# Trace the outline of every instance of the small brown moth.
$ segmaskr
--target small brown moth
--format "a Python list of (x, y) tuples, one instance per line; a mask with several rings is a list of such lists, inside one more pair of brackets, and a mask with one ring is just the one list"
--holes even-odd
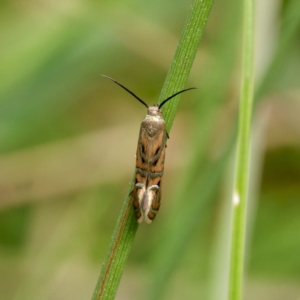
[(101, 75), (113, 81), (132, 95), (140, 102), (147, 107), (148, 111), (141, 124), (136, 155), (135, 184), (131, 193), (133, 200), (133, 205), (138, 223), (140, 223), (144, 220), (149, 224), (153, 221), (159, 209), (161, 197), (161, 182), (164, 170), (165, 153), (167, 137), (169, 138), (166, 128), (165, 122), (162, 116), (162, 112), (161, 107), (168, 101), (179, 94), (195, 88), (190, 88), (182, 90), (167, 98), (160, 105), (149, 106), (141, 99), (117, 81), (105, 75)]

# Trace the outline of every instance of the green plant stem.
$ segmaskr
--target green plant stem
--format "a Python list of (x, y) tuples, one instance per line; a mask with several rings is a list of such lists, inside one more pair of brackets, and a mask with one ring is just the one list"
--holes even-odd
[(232, 232), (231, 255), (230, 279), (229, 300), (235, 300), (242, 299), (242, 284), (244, 259), (245, 237), (246, 215), (247, 194), (248, 190), (249, 176), (250, 150), (251, 120), (252, 116), (253, 96), (253, 60), (254, 38), (254, 8), (253, 0), (244, 0), (244, 22), (243, 35), (244, 39), (243, 52), (243, 79), (240, 106), (239, 117), (238, 139), (237, 144), (237, 151), (233, 197), (232, 206), (233, 204), (233, 219)]
[[(175, 54), (170, 68), (168, 73), (159, 99), (159, 103), (169, 96), (184, 88), (190, 72), (205, 26), (214, 0), (193, 0), (192, 7), (183, 31)], [(173, 122), (179, 101), (178, 95), (175, 99), (167, 103), (164, 107), (164, 118), (166, 122), (167, 130), (169, 131)]]
[[(105, 299), (114, 299), (124, 268), (126, 262), (137, 230), (138, 225), (132, 208), (132, 202), (130, 197), (126, 195), (124, 202), (112, 239), (108, 252), (95, 288), (92, 300)], [(132, 188), (132, 182), (128, 192), (129, 195)]]
[[(138, 225), (132, 209), (132, 202), (128, 192), (125, 199), (108, 252), (93, 295), (92, 300), (105, 300), (114, 299), (123, 271), (126, 262), (131, 248)], [(178, 46), (160, 96), (159, 103), (170, 95), (175, 93), (183, 88), (188, 78), (198, 47), (213, 1), (214, 0), (194, 0), (192, 6), (190, 15), (189, 15)], [(164, 106), (164, 115), (168, 132), (169, 132), (176, 113), (179, 100), (179, 95)], [(134, 184), (132, 179), (131, 186)]]

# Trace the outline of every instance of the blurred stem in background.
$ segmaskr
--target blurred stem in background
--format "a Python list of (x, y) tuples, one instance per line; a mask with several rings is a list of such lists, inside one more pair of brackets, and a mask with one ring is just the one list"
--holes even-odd
[(239, 114), (238, 136), (237, 145), (235, 171), (234, 188), (232, 198), (233, 219), (232, 230), (231, 257), (230, 281), (229, 300), (237, 300), (241, 299), (242, 295), (245, 244), (246, 222), (246, 209), (248, 192), (249, 178), (250, 152), (250, 143), (252, 116), (253, 89), (254, 37), (254, 0), (244, 0), (243, 17), (243, 66), (242, 87)]

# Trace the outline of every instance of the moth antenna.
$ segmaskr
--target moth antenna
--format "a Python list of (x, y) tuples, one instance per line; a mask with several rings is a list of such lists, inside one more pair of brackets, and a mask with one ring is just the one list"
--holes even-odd
[(162, 102), (159, 106), (160, 109), (163, 105), (174, 97), (181, 93), (185, 92), (192, 89), (197, 89), (193, 87), (191, 88), (185, 89), (178, 92), (169, 97)]
[(140, 102), (148, 108), (148, 106), (145, 102), (132, 92), (124, 86), (112, 78), (106, 75), (101, 74), (103, 75), (102, 76), (107, 78), (109, 79), (121, 87), (129, 93), (134, 97)]

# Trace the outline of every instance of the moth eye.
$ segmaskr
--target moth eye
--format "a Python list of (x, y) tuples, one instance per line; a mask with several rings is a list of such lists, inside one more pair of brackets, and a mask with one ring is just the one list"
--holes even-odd
[(157, 184), (159, 186), (160, 186), (161, 180), (159, 180)]

